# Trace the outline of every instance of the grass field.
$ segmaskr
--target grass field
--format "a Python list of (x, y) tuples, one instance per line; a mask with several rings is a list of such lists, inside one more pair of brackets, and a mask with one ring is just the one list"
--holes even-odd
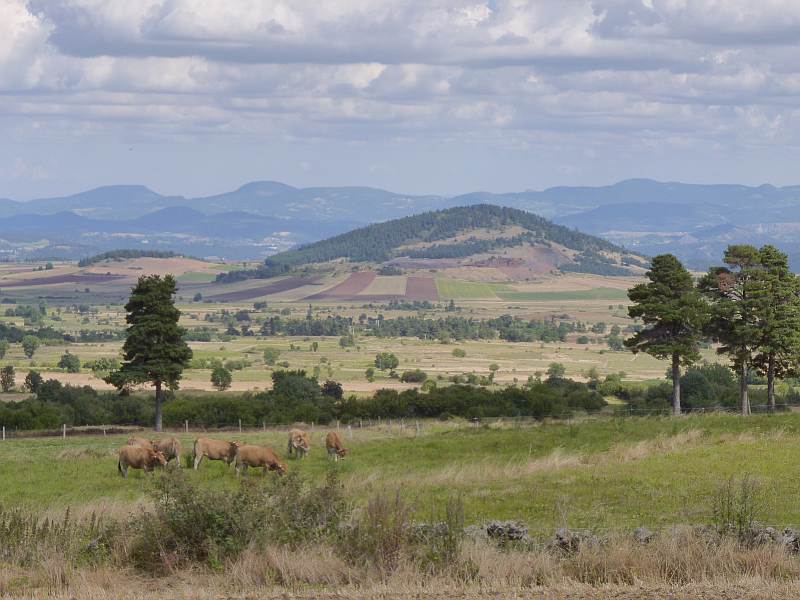
[[(795, 501), (800, 491), (795, 458), (800, 450), (800, 414), (743, 418), (725, 415), (670, 418), (591, 419), (580, 422), (557, 422), (531, 426), (493, 425), (476, 429), (466, 425), (423, 423), (419, 437), (413, 425), (346, 430), (342, 434), (351, 452), (347, 460), (338, 464), (349, 494), (362, 500), (379, 489), (402, 489), (422, 515), (434, 504), (454, 495), (464, 498), (467, 520), (476, 523), (491, 519), (520, 519), (542, 534), (562, 525), (599, 530), (626, 530), (640, 525), (661, 528), (674, 524), (699, 524), (711, 522), (711, 499), (719, 485), (732, 476), (749, 473), (762, 483), (765, 495), (758, 520), (776, 526), (800, 524), (800, 507)], [(39, 511), (70, 507), (83, 513), (94, 509), (121, 511), (146, 497), (150, 479), (139, 471), (124, 481), (116, 472), (115, 450), (125, 442), (126, 436), (12, 439), (0, 444), (0, 505), (23, 505)], [(289, 462), (290, 467), (319, 480), (330, 466), (321, 447), (324, 431), (312, 432), (313, 446), (309, 459)], [(234, 475), (223, 463), (205, 463), (192, 477), (211, 487), (228, 488), (236, 485)], [(285, 434), (283, 430), (214, 436), (270, 445), (285, 454)], [(179, 436), (187, 453), (196, 434)]]
[(481, 283), (477, 282), (461, 281), (453, 279), (437, 278), (436, 282), (440, 298), (448, 300), (450, 299), (459, 300), (492, 299), (497, 299), (499, 295), (495, 292), (511, 289), (507, 286), (502, 284)]
[(499, 290), (497, 294), (501, 299), (511, 301), (530, 301), (534, 302), (543, 301), (553, 301), (557, 300), (564, 301), (597, 300), (627, 300), (627, 295), (626, 291), (612, 288), (595, 288), (597, 289), (581, 290), (547, 291), (537, 292), (505, 291)]

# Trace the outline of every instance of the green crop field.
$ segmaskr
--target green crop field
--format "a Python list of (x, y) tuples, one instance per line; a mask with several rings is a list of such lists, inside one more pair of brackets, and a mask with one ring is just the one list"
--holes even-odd
[(481, 299), (497, 299), (497, 294), (496, 292), (509, 289), (507, 285), (464, 281), (442, 278), (437, 278), (436, 282), (440, 299), (470, 300)]
[[(721, 415), (689, 417), (677, 420), (666, 418), (604, 418), (519, 426), (497, 424), (487, 427), (424, 422), (418, 435), (414, 425), (341, 430), (351, 455), (337, 465), (349, 494), (362, 499), (380, 489), (401, 489), (422, 515), (430, 506), (456, 494), (464, 500), (467, 520), (474, 523), (492, 519), (522, 519), (536, 531), (546, 532), (567, 522), (569, 526), (602, 530), (623, 529), (643, 525), (662, 528), (675, 523), (710, 523), (712, 495), (730, 477), (751, 473), (767, 492), (758, 516), (760, 521), (777, 526), (800, 524), (800, 508), (795, 501), (800, 490), (795, 458), (800, 450), (800, 414), (749, 417)], [(0, 505), (23, 505), (35, 510), (71, 507), (82, 512), (107, 505), (123, 506), (147, 497), (150, 476), (134, 471), (126, 481), (116, 473), (116, 449), (125, 442), (126, 436), (108, 436), (8, 440), (0, 445)], [(290, 468), (318, 480), (332, 464), (322, 455), (323, 430), (312, 431), (312, 452), (305, 461), (289, 460)], [(214, 488), (233, 488), (236, 484), (235, 473), (221, 462), (204, 463), (192, 478)], [(285, 455), (285, 431), (215, 434), (219, 437), (269, 445)], [(194, 436), (179, 435), (187, 454)]]
[(623, 290), (611, 288), (595, 288), (597, 289), (530, 292), (510, 291), (498, 290), (497, 296), (504, 300), (513, 301), (528, 301), (535, 302), (558, 301), (601, 300), (627, 300), (627, 292)]

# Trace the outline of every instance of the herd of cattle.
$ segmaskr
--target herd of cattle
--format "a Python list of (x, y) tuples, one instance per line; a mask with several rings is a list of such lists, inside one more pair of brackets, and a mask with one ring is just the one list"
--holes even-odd
[[(204, 458), (211, 460), (220, 460), (229, 465), (234, 464), (237, 475), (249, 467), (273, 470), (282, 475), (287, 472), (287, 467), (274, 450), (268, 447), (199, 437), (193, 444), (193, 469), (197, 469)], [(128, 468), (142, 469), (151, 473), (156, 466), (165, 466), (171, 460), (175, 459), (179, 468), (181, 464), (181, 443), (174, 437), (157, 440), (150, 440), (139, 437), (132, 437), (119, 451), (118, 470), (122, 476), (127, 477)], [(308, 432), (298, 429), (292, 429), (289, 433), (287, 453), (291, 457), (304, 458), (310, 450), (310, 437)], [(343, 459), (347, 453), (338, 432), (332, 431), (327, 434), (325, 441), (328, 457), (333, 460)]]

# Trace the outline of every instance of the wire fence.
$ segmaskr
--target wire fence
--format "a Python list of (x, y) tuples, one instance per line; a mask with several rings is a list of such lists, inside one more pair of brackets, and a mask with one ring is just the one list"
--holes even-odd
[[(533, 426), (549, 421), (574, 422), (583, 420), (634, 417), (672, 417), (671, 409), (643, 409), (617, 405), (608, 410), (591, 413), (569, 411), (534, 416), (526, 415), (448, 419), (400, 418), (354, 419), (346, 421), (334, 421), (322, 424), (316, 423), (269, 423), (264, 421), (258, 426), (243, 423), (242, 418), (233, 423), (209, 424), (184, 421), (182, 426), (169, 426), (164, 428), (163, 434), (241, 433), (272, 432), (288, 431), (298, 427), (307, 429), (356, 431), (361, 430), (378, 430), (420, 434), (436, 425), (447, 424), (450, 428), (509, 427)], [(64, 424), (59, 428), (43, 430), (14, 430), (2, 427), (0, 442), (13, 439), (89, 436), (105, 436), (141, 433), (153, 433), (152, 428), (139, 425), (117, 425), (71, 426)], [(751, 412), (755, 414), (783, 414), (800, 411), (800, 405), (776, 404), (774, 408), (767, 405), (751, 405)], [(740, 414), (740, 409), (732, 407), (716, 406), (690, 409), (682, 413), (681, 417), (714, 414)]]

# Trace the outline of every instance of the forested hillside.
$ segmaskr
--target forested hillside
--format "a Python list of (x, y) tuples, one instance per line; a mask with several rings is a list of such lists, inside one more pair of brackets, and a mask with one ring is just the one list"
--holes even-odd
[[(525, 243), (556, 244), (578, 252), (583, 256), (598, 257), (600, 252), (625, 252), (622, 248), (604, 240), (551, 222), (539, 216), (522, 210), (485, 204), (481, 204), (429, 212), (372, 225), (269, 257), (259, 269), (222, 275), (219, 280), (228, 281), (244, 277), (265, 278), (279, 275), (301, 266), (344, 258), (354, 262), (384, 262), (400, 256), (415, 258), (458, 258)], [(475, 230), (498, 229), (498, 236), (488, 239), (467, 238), (462, 241), (407, 250), (401, 250), (411, 244), (439, 242)], [(526, 232), (512, 237), (502, 236), (502, 230), (510, 227), (522, 228)]]

